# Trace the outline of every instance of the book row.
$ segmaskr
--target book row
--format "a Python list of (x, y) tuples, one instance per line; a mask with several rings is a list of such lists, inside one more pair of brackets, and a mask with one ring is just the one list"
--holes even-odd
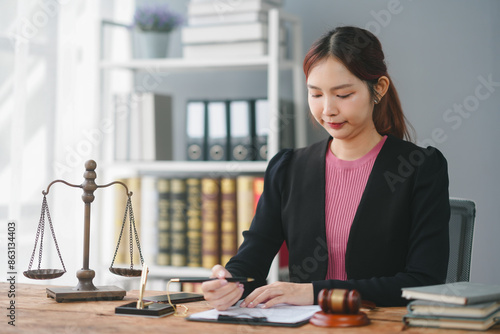
[[(157, 265), (168, 266), (179, 266), (211, 268), (216, 264), (225, 264), (236, 252), (243, 239), (242, 232), (249, 228), (254, 215), (255, 209), (263, 188), (263, 177), (257, 176), (242, 175), (237, 177), (217, 178), (206, 177), (198, 178), (147, 178), (148, 185), (155, 188), (146, 190), (144, 178), (133, 178), (122, 180), (134, 193), (133, 204), (141, 209), (135, 211), (135, 220), (147, 261), (153, 260)], [(123, 199), (117, 199), (115, 234), (117, 239), (120, 233), (123, 217)], [(126, 243), (121, 244), (115, 262), (125, 264), (131, 260), (129, 247)], [(140, 261), (136, 251), (134, 263)], [(145, 227), (154, 220), (153, 226)], [(125, 231), (125, 236), (130, 231)]]

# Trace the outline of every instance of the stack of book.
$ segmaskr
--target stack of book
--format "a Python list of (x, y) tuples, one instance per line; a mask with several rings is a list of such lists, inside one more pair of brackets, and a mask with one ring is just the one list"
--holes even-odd
[(408, 304), (408, 312), (403, 318), (403, 322), (408, 326), (447, 328), (471, 330), (486, 330), (500, 322), (500, 286), (466, 282), (457, 282), (430, 286), (407, 288), (402, 289), (402, 296), (408, 299), (415, 299)]
[[(282, 0), (251, 0), (229, 1), (195, 0), (191, 0), (188, 5), (188, 12), (187, 25), (182, 30), (183, 54), (184, 58), (219, 58), (266, 55), (268, 51), (268, 11), (273, 8), (282, 7)], [(285, 33), (283, 29), (280, 33), (281, 42), (285, 41)]]
[(294, 114), (292, 102), (281, 101), (278, 118), (271, 120), (268, 99), (257, 99), (253, 100), (241, 99), (240, 100), (208, 101), (193, 100), (187, 102), (186, 121), (187, 160), (196, 161), (206, 160), (215, 161), (224, 161), (231, 160), (238, 161), (267, 160), (267, 142), (268, 134), (272, 131), (277, 132), (280, 148), (294, 148)]

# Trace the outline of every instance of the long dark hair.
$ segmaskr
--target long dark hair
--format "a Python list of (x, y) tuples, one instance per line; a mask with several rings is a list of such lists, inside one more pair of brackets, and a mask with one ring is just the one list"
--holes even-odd
[[(318, 39), (311, 47), (305, 57), (303, 65), (306, 80), (312, 68), (318, 62), (328, 57), (334, 57), (343, 63), (351, 73), (366, 83), (373, 99), (378, 100), (373, 110), (373, 120), (377, 131), (382, 135), (393, 134), (396, 138), (411, 140), (411, 135), (409, 131), (410, 125), (404, 116), (398, 94), (394, 85), (388, 74), (380, 41), (370, 32), (364, 29), (350, 26), (336, 28), (328, 32)], [(374, 87), (381, 76), (386, 76), (391, 81), (388, 90), (383, 98), (378, 95)]]

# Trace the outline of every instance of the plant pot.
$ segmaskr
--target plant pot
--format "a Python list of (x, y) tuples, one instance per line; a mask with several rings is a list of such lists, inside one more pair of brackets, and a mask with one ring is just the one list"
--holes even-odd
[(132, 36), (132, 46), (133, 48), (132, 53), (134, 58), (164, 58), (168, 56), (168, 49), (170, 38), (170, 34), (165, 32), (146, 32), (142, 31), (134, 30)]

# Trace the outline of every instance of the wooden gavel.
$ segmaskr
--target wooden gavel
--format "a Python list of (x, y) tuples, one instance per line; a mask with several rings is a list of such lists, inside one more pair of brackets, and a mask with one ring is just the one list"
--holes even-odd
[(321, 308), (324, 313), (329, 314), (357, 314), (361, 306), (361, 299), (360, 295), (357, 290), (333, 289), (322, 289), (318, 295), (318, 304)]

